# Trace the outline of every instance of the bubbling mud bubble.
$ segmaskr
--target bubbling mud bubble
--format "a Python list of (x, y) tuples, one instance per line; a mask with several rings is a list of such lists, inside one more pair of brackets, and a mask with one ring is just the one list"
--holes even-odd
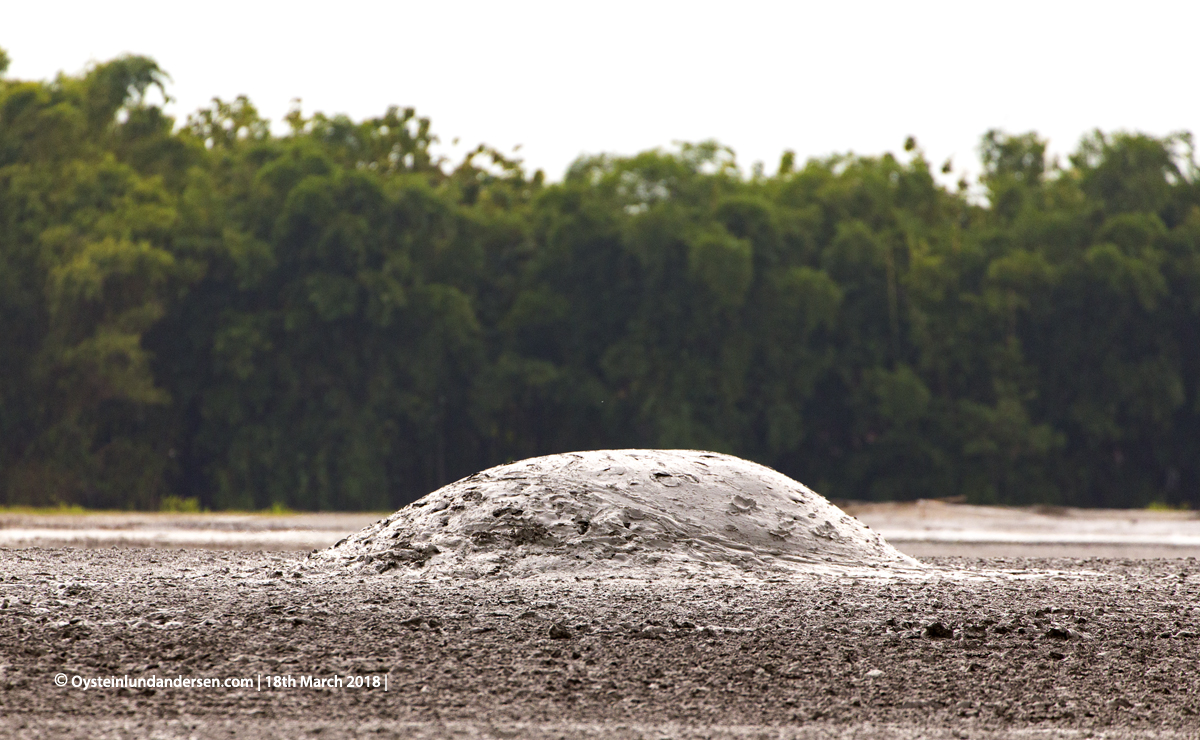
[(667, 576), (786, 576), (790, 573), (924, 572), (926, 566), (894, 549), (877, 534), (805, 486), (769, 468), (728, 455), (689, 450), (622, 450), (567, 453), (529, 459), (488, 469), (441, 488), (312, 557), (360, 568), (423, 577), (604, 576), (652, 579)]

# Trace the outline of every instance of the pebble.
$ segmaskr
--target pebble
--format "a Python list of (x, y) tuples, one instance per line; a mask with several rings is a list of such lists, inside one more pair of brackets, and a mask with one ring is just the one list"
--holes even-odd
[(1043, 634), (1044, 638), (1061, 640), (1074, 639), (1091, 639), (1091, 635), (1067, 627), (1053, 626)]
[(548, 635), (551, 639), (566, 639), (571, 638), (573, 634), (567, 625), (562, 622), (556, 622), (549, 628)]
[(929, 638), (936, 639), (941, 639), (950, 638), (954, 636), (953, 630), (948, 627), (939, 621), (929, 624), (924, 631), (924, 635)]

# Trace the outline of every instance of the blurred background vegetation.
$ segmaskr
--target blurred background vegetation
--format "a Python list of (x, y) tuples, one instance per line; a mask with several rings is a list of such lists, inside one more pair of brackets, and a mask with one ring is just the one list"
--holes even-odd
[(710, 142), (625, 157), (583, 157), (554, 185), (486, 146), (460, 164), (436, 159), (429, 121), (399, 108), (367, 121), (293, 113), (287, 135), (275, 135), (248, 100), (219, 101), (179, 125), (159, 108), (165, 76), (152, 60), (131, 55), (46, 83), (0, 78), (0, 504), (158, 509), (392, 509), (460, 476), (505, 461), (561, 451), (617, 447), (682, 447), (725, 451), (769, 465), (834, 498), (878, 499), (959, 496), (978, 503), (1196, 507), (1200, 502), (1200, 179), (1190, 137), (1095, 132), (1065, 163), (1050, 162), (1036, 133), (984, 135), (980, 188), (940, 186), (914, 140), (899, 157), (836, 156), (800, 163), (785, 152), (775, 173), (739, 171), (730, 151)]

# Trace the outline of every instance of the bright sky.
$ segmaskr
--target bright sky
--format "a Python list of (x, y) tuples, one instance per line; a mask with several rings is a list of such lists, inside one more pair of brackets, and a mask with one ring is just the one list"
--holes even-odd
[(278, 121), (297, 97), (307, 112), (346, 113), (355, 118), (379, 115), (390, 105), (411, 106), (430, 118), (449, 155), (482, 141), (509, 152), (517, 144), (527, 164), (556, 180), (580, 153), (622, 153), (714, 138), (734, 148), (744, 169), (761, 160), (772, 173), (784, 149), (794, 149), (800, 159), (850, 151), (866, 155), (900, 150), (906, 135), (915, 135), (935, 167), (951, 156), (957, 170), (978, 171), (976, 145), (987, 128), (1040, 132), (1058, 154), (1072, 151), (1082, 135), (1094, 128), (1140, 130), (1160, 136), (1183, 128), (1200, 134), (1196, 51), (1200, 37), (1200, 2), (1149, 0), (1122, 3), (1007, 0), (1000, 2), (891, 2), (625, 1), (342, 0), (322, 4), (216, 0), (186, 4), (130, 0), (37, 2), (0, 0), (0, 44), (12, 58), (9, 77), (41, 80), (128, 52), (153, 56), (172, 77), (170, 110), (181, 120), (215, 96), (230, 99), (246, 93), (265, 116)]

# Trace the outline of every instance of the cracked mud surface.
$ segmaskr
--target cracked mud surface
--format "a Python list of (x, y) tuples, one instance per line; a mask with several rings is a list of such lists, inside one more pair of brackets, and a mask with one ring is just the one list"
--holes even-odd
[[(1024, 580), (937, 578), (924, 581), (811, 577), (781, 583), (593, 580), (555, 584), (526, 580), (412, 582), (391, 574), (353, 573), (294, 554), (211, 551), (30, 549), (0, 551), (0, 737), (350, 737), (773, 737), (1200, 737), (1200, 563), (1194, 560), (931, 560), (933, 565), (963, 570), (1054, 569), (1063, 575)], [(53, 679), (58, 674), (96, 678), (109, 676), (215, 678), (366, 676), (365, 688), (58, 688)], [(388, 691), (369, 687), (373, 676), (386, 676)]]

